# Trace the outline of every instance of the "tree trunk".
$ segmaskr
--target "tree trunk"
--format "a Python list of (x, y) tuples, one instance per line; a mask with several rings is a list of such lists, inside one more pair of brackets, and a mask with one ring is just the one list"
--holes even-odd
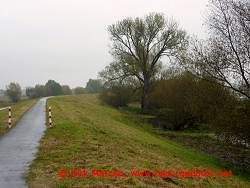
[(145, 74), (144, 77), (144, 84), (142, 94), (141, 108), (144, 109), (149, 109), (150, 105), (150, 97), (149, 99), (150, 91), (150, 76), (147, 74)]

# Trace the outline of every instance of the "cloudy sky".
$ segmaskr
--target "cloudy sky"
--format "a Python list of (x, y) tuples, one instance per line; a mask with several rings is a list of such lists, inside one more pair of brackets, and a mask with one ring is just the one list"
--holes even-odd
[(85, 87), (88, 80), (97, 78), (98, 72), (111, 62), (112, 58), (109, 53), (109, 49), (108, 45), (110, 42), (107, 30), (108, 26), (128, 17), (142, 17), (151, 12), (159, 12), (164, 13), (166, 17), (172, 17), (180, 23), (181, 27), (191, 35), (195, 34), (200, 38), (205, 38), (205, 29), (202, 25), (203, 19), (202, 13), (206, 8), (207, 0), (134, 0), (0, 0), (0, 89), (4, 89), (11, 82), (16, 82), (20, 84), (22, 88), (39, 84), (44, 84), (51, 78), (62, 85), (66, 84), (73, 88), (77, 86), (81, 86)]

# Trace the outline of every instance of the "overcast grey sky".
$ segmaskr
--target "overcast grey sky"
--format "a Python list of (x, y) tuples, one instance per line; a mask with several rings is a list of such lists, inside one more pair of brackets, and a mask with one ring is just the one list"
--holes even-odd
[(208, 0), (106, 0), (0, 0), (0, 89), (4, 89), (11, 82), (18, 82), (23, 89), (27, 86), (34, 86), (37, 84), (44, 84), (51, 78), (62, 85), (66, 84), (73, 88), (77, 86), (81, 86), (85, 87), (89, 78), (95, 79), (100, 71), (111, 62), (112, 58), (109, 53), (108, 45), (110, 42), (107, 30), (108, 26), (128, 17), (142, 17), (151, 12), (159, 12), (164, 13), (166, 17), (172, 17), (191, 35), (195, 34), (200, 38), (205, 38), (205, 30), (202, 26), (202, 13), (205, 9)]

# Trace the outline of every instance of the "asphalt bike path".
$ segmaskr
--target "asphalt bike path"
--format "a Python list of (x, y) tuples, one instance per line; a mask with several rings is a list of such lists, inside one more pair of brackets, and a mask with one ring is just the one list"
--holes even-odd
[[(22, 117), (15, 127), (11, 128), (9, 132), (0, 138), (0, 188), (28, 188), (28, 187), (25, 181), (25, 175), (28, 171), (29, 166), (35, 158), (38, 151), (39, 141), (43, 136), (46, 129), (46, 102), (47, 98), (43, 98), (37, 101), (33, 107), (29, 109), (27, 113)], [(11, 115), (14, 116), (14, 114)]]

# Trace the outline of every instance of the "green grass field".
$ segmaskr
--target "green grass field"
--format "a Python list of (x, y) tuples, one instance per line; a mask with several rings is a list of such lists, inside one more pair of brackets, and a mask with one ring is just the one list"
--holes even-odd
[[(8, 98), (10, 97), (0, 95), (0, 108), (12, 105), (15, 105), (15, 103), (11, 102), (12, 101)], [(26, 96), (22, 96), (20, 100), (22, 101), (27, 100), (28, 100), (28, 97)]]
[[(16, 124), (25, 113), (34, 105), (37, 100), (35, 99), (31, 100), (20, 101), (19, 103), (13, 103), (6, 101), (4, 101), (0, 102), (1, 105), (2, 103), (2, 107), (0, 104), (0, 108), (8, 106), (11, 106), (12, 117), (12, 126), (13, 128)], [(0, 137), (9, 131), (8, 124), (8, 109), (3, 109), (5, 110), (0, 110)]]
[[(150, 133), (129, 119), (127, 114), (120, 111), (101, 104), (98, 100), (96, 95), (74, 95), (51, 98), (47, 100), (47, 106), (52, 106), (52, 116), (53, 126), (48, 128), (39, 148), (39, 152), (36, 159), (31, 166), (30, 171), (26, 178), (29, 186), (34, 188), (43, 187), (249, 187), (250, 183), (248, 178), (249, 174), (245, 174), (233, 166), (219, 161), (201, 154), (193, 150), (188, 149), (181, 145)], [(172, 174), (159, 175), (146, 177), (133, 177), (130, 171), (148, 171), (152, 173), (156, 171), (167, 171), (171, 170), (176, 172), (185, 171), (193, 171), (194, 169), (198, 171), (208, 170), (212, 171), (216, 174), (223, 171), (225, 177), (190, 177), (181, 178)], [(107, 177), (106, 171), (110, 173), (116, 171), (115, 177)], [(98, 176), (92, 176), (92, 170), (100, 170)], [(228, 174), (229, 169), (233, 172), (231, 177), (226, 177)], [(80, 170), (77, 174), (75, 170)]]

